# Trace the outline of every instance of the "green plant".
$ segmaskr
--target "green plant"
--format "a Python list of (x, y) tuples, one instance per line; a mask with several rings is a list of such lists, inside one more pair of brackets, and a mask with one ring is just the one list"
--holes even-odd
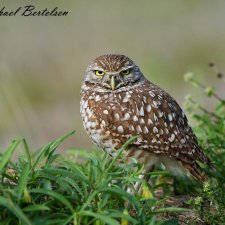
[[(121, 153), (132, 140), (125, 144), (119, 153), (116, 159), (111, 160), (107, 154), (101, 156), (97, 153), (89, 154), (86, 164), (79, 164), (55, 152), (58, 146), (68, 137), (74, 133), (72, 132), (44, 146), (36, 156), (32, 157), (25, 140), (13, 141), (7, 150), (1, 155), (0, 168), (0, 224), (62, 224), (109, 224), (113, 225), (120, 224), (147, 224), (169, 224), (171, 220), (175, 224), (179, 224), (174, 219), (167, 221), (157, 220), (156, 215), (163, 212), (172, 211), (177, 212), (185, 210), (183, 209), (170, 207), (166, 208), (162, 205), (163, 201), (157, 201), (153, 195), (149, 195), (151, 192), (144, 180), (137, 177), (142, 171), (142, 167), (137, 164), (122, 166), (115, 163), (118, 159), (123, 160)], [(133, 195), (127, 192), (128, 187), (133, 189), (133, 184), (138, 181), (145, 184), (145, 193), (141, 194), (136, 193)], [(19, 144), (22, 144), (25, 154), (19, 157), (18, 162), (15, 163), (10, 160), (12, 154), (16, 149)], [(70, 150), (70, 155), (75, 151)]]
[[(225, 224), (225, 100), (220, 97), (216, 92), (216, 88), (206, 86), (197, 80), (193, 73), (188, 73), (185, 75), (185, 79), (190, 82), (196, 87), (202, 89), (205, 94), (208, 98), (214, 98), (216, 106), (214, 110), (210, 110), (200, 104), (194, 100), (192, 96), (188, 96), (186, 103), (186, 110), (189, 112), (196, 123), (194, 130), (199, 140), (201, 145), (205, 152), (211, 160), (213, 165), (212, 169), (205, 169), (209, 177), (208, 182), (204, 183), (203, 187), (201, 192), (199, 192), (197, 197), (189, 201), (193, 206), (196, 210), (203, 221), (205, 221), (209, 224)], [(220, 81), (224, 82), (222, 73), (217, 72), (217, 76)], [(214, 68), (215, 67), (213, 63), (210, 63), (209, 66)]]

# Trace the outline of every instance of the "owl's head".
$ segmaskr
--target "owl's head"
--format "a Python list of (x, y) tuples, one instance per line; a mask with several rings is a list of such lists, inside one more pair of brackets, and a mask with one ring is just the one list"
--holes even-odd
[(115, 54), (106, 54), (100, 56), (93, 60), (87, 68), (84, 80), (84, 83), (92, 86), (111, 91), (116, 91), (126, 86), (130, 86), (142, 81), (146, 79), (140, 71), (138, 66), (134, 64), (134, 62), (125, 55)]

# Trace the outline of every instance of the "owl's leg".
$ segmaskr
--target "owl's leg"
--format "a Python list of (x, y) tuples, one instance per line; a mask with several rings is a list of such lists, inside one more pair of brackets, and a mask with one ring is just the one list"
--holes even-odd
[[(154, 165), (152, 165), (150, 169), (149, 167), (148, 170), (144, 169), (144, 174), (141, 174), (137, 177), (140, 179), (142, 179), (145, 180), (151, 187), (153, 184), (150, 177), (147, 173), (151, 172), (154, 168)], [(138, 181), (134, 184), (134, 188), (128, 188), (127, 192), (131, 194), (132, 194), (136, 193), (141, 194), (142, 190), (142, 182), (138, 182)]]
[[(134, 188), (128, 188), (127, 191), (129, 193), (133, 195), (134, 195), (135, 191), (136, 193), (140, 193), (141, 187), (141, 182), (137, 182), (134, 184)], [(140, 174), (138, 177), (139, 179), (143, 179), (145, 175), (144, 174)]]

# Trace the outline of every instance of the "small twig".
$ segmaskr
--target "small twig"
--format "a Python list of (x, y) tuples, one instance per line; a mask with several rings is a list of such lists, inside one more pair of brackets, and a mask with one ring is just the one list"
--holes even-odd
[(189, 99), (190, 102), (196, 105), (197, 105), (198, 108), (205, 113), (209, 115), (210, 115), (218, 120), (220, 119), (216, 114), (207, 110), (203, 107), (195, 102), (193, 99)]
[[(212, 92), (212, 96), (213, 96), (223, 104), (224, 104), (224, 100), (217, 94), (214, 92)], [(198, 86), (204, 90), (208, 87), (195, 80), (195, 82)]]

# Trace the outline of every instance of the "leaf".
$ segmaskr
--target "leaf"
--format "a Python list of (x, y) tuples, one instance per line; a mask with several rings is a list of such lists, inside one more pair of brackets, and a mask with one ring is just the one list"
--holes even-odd
[[(131, 222), (131, 224), (139, 224), (139, 222), (135, 219), (130, 216), (128, 211), (126, 210), (128, 209), (124, 209), (123, 212), (116, 211), (116, 210), (113, 212), (110, 211), (109, 213), (112, 218), (120, 218), (122, 223), (122, 221), (124, 222), (128, 222), (127, 221)], [(122, 220), (124, 219), (124, 221)]]
[(121, 225), (114, 219), (113, 219), (109, 216), (98, 213), (96, 213), (89, 211), (81, 211), (83, 212), (78, 215), (83, 216), (90, 216), (101, 220), (110, 225)]
[(110, 188), (105, 188), (101, 191), (112, 193), (116, 195), (121, 198), (125, 198), (127, 199), (134, 204), (135, 208), (137, 209), (141, 208), (141, 205), (139, 201), (132, 195), (122, 189), (118, 187), (108, 187)]
[(20, 206), (18, 206), (13, 202), (12, 201), (10, 198), (7, 198), (0, 196), (0, 205), (2, 205), (7, 208), (20, 220), (21, 220), (22, 224), (25, 225), (32, 225), (32, 224), (25, 214), (22, 211), (19, 207)]
[(66, 139), (75, 133), (75, 131), (72, 131), (59, 138), (54, 141), (53, 141), (49, 143), (45, 146), (42, 148), (41, 152), (38, 156), (36, 160), (33, 165), (33, 169), (35, 169), (38, 164), (53, 151)]
[(29, 162), (31, 168), (32, 162), (32, 161), (29, 148), (27, 142), (25, 138), (23, 138), (22, 141), (24, 145), (24, 151), (28, 162)]
[(41, 204), (43, 205), (39, 204), (34, 204), (36, 205), (31, 205), (24, 208), (23, 209), (24, 212), (28, 212), (39, 211), (48, 211), (51, 209), (45, 205)]
[(170, 207), (166, 208), (161, 208), (154, 210), (155, 213), (170, 212), (181, 212), (192, 211), (190, 209), (184, 208)]
[(23, 168), (22, 167), (22, 171), (21, 171), (18, 183), (18, 201), (20, 201), (23, 191), (24, 192), (27, 181), (29, 175), (30, 167), (30, 163), (26, 162)]
[(12, 141), (12, 142), (7, 149), (3, 154), (0, 161), (0, 171), (5, 167), (12, 155), (18, 145), (21, 141), (22, 140), (16, 140)]
[(51, 196), (56, 199), (63, 204), (69, 208), (72, 213), (73, 211), (73, 207), (69, 201), (62, 195), (56, 192), (51, 190), (41, 189), (32, 189), (31, 188), (30, 193), (39, 193)]

